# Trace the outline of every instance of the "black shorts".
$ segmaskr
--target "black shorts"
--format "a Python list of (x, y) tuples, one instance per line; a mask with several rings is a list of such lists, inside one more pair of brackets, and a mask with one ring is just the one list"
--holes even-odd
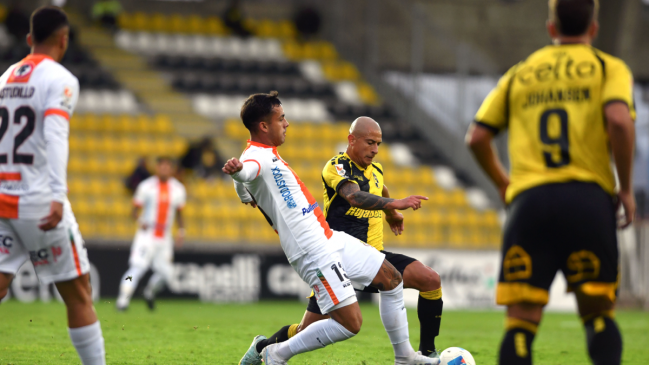
[(527, 190), (515, 198), (508, 209), (508, 217), (504, 230), (501, 267), (497, 292), (497, 304), (506, 305), (524, 302), (545, 305), (549, 300), (548, 290), (558, 270), (562, 271), (568, 283), (569, 291), (578, 288), (589, 295), (605, 295), (615, 301), (618, 275), (618, 253), (614, 199), (597, 184), (580, 182), (569, 182), (544, 185)]
[[(391, 264), (403, 275), (406, 267), (417, 260), (411, 257), (402, 254), (394, 253), (386, 251), (380, 251), (385, 254), (385, 259)], [(322, 314), (315, 298), (315, 296), (311, 295), (307, 306), (307, 311), (317, 314)], [(369, 293), (379, 293), (379, 291), (375, 288), (369, 286), (364, 289), (360, 292)]]

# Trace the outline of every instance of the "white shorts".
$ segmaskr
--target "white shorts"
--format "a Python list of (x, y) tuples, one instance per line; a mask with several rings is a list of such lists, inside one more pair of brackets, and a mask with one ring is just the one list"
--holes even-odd
[[(335, 231), (329, 241), (334, 240), (342, 244), (340, 249), (316, 254), (307, 254), (290, 263), (298, 274), (313, 290), (322, 314), (328, 313), (338, 305), (347, 299), (355, 296), (354, 288), (363, 288), (370, 285), (377, 274), (385, 258), (385, 255), (369, 245), (343, 232)], [(333, 243), (332, 246), (340, 246)]]
[(140, 230), (136, 233), (131, 250), (129, 261), (130, 266), (146, 269), (153, 268), (154, 271), (159, 271), (166, 272), (172, 267), (173, 257), (173, 243), (171, 237), (166, 236), (161, 238), (154, 237), (152, 230)]
[(37, 219), (0, 219), (0, 272), (15, 274), (18, 270), (27, 260), (31, 259), (37, 275), (43, 284), (72, 280), (89, 272), (90, 266), (83, 240), (69, 202), (65, 202), (63, 209), (63, 216), (61, 222), (53, 229), (46, 232), (37, 227), (42, 223)]

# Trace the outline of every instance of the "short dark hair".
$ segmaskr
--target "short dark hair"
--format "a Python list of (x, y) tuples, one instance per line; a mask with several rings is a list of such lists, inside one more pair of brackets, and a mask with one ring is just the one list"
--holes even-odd
[(549, 0), (550, 19), (556, 24), (558, 30), (562, 35), (569, 36), (578, 36), (586, 33), (593, 20), (596, 18), (599, 6), (598, 0)]
[(279, 100), (277, 91), (272, 91), (267, 94), (263, 93), (255, 94), (249, 96), (244, 103), (241, 109), (240, 116), (246, 128), (251, 131), (255, 130), (260, 122), (269, 116), (272, 112), (275, 106), (281, 105), (281, 101)]
[(57, 31), (62, 28), (69, 25), (67, 16), (63, 10), (55, 6), (41, 6), (32, 13), (30, 20), (30, 33), (34, 43), (39, 44), (45, 41)]
[(174, 164), (174, 159), (170, 156), (158, 156), (156, 160), (157, 164), (168, 163), (172, 165)]

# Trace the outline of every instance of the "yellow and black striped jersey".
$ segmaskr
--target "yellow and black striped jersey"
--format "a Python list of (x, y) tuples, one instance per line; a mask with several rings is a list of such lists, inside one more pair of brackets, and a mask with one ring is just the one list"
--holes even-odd
[(379, 210), (365, 210), (352, 207), (347, 200), (338, 195), (338, 189), (343, 183), (348, 181), (358, 184), (361, 191), (367, 192), (381, 197), (384, 183), (382, 166), (376, 162), (364, 169), (359, 166), (345, 153), (341, 153), (327, 162), (322, 172), (322, 176), (324, 192), (324, 211), (326, 219), (332, 229), (342, 231), (367, 243), (379, 250), (383, 250), (383, 212)]
[(524, 61), (511, 68), (500, 80), (495, 88), (484, 101), (475, 118), (475, 122), (496, 132), (508, 128), (509, 155), (511, 164), (510, 183), (506, 195), (507, 203), (523, 191), (539, 185), (564, 182), (574, 180), (598, 183), (606, 192), (613, 194), (615, 189), (615, 180), (611, 166), (609, 143), (603, 109), (610, 102), (621, 101), (627, 104), (635, 120), (632, 73), (623, 61), (582, 43), (546, 46), (532, 54)]

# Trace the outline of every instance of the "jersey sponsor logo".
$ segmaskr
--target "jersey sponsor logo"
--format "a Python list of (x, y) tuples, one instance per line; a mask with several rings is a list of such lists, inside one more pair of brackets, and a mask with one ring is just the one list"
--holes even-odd
[(41, 265), (44, 265), (49, 264), (49, 259), (48, 261), (49, 255), (48, 250), (44, 248), (37, 251), (29, 251), (30, 256), (30, 260), (31, 260), (34, 267)]
[(372, 174), (374, 181), (376, 187), (379, 188), (379, 181), (376, 175), (377, 174), (372, 173)]
[(344, 214), (348, 215), (353, 216), (357, 218), (381, 218), (382, 216), (382, 211), (378, 210), (364, 210), (359, 208), (353, 207), (352, 207)]
[(277, 186), (284, 200), (287, 204), (288, 208), (291, 209), (295, 208), (297, 205), (289, 189), (286, 185), (286, 181), (284, 180), (283, 175), (278, 167), (273, 167), (271, 170)]
[(576, 63), (574, 59), (568, 56), (564, 53), (560, 52), (555, 55), (556, 59), (555, 63), (546, 62), (536, 65), (525, 66), (516, 72), (517, 77), (520, 82), (525, 85), (531, 85), (537, 82), (545, 82), (566, 79), (572, 80), (576, 78), (583, 79), (589, 78), (595, 75), (597, 67), (594, 61), (587, 60)]
[(306, 208), (303, 208), (302, 210), (303, 216), (309, 213), (310, 213), (318, 207), (318, 203), (316, 201), (315, 203), (310, 205)]
[(30, 98), (34, 95), (35, 91), (35, 87), (17, 86), (10, 86), (3, 88), (0, 92), (0, 99), (11, 98)]
[(341, 164), (336, 164), (335, 167), (337, 172), (339, 176), (344, 177), (346, 177), (346, 170), (345, 170), (343, 165)]
[(11, 181), (3, 180), (1, 181), (0, 182), (0, 190), (4, 191), (8, 193), (15, 193), (20, 191), (24, 192), (29, 190), (29, 186), (26, 182), (22, 181)]
[(9, 247), (10, 249), (13, 245), (13, 238), (9, 236), (4, 236), (0, 235), (0, 253), (9, 254), (10, 254)]
[(273, 164), (274, 163), (278, 161), (278, 158), (277, 157), (273, 157), (272, 160)]

